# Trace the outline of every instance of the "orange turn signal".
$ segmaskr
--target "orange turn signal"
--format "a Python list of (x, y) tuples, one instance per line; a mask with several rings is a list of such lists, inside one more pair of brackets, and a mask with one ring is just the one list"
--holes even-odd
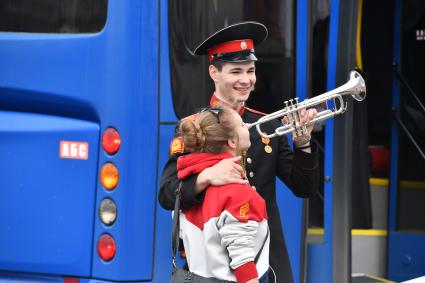
[(103, 187), (108, 190), (113, 190), (117, 186), (119, 179), (119, 175), (117, 167), (113, 164), (111, 163), (107, 163), (103, 165), (103, 166), (100, 173), (100, 180)]

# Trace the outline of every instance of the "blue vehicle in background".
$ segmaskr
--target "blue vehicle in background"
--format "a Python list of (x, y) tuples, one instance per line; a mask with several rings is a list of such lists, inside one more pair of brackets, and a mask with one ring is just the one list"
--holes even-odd
[[(224, 25), (246, 20), (254, 20), (264, 23), (270, 32), (269, 37), (256, 51), (260, 60), (257, 64), (257, 84), (249, 102), (250, 106), (267, 113), (283, 108), (283, 102), (296, 96), (302, 99), (322, 93), (344, 83), (349, 70), (356, 66), (362, 69), (361, 47), (356, 45), (359, 37), (374, 18), (374, 8), (387, 7), (381, 11), (390, 15), (391, 22), (375, 20), (388, 28), (387, 38), (377, 30), (364, 41), (368, 43), (363, 49), (366, 78), (368, 74), (372, 88), (368, 88), (368, 108), (395, 107), (400, 115), (408, 115), (411, 100), (400, 98), (400, 80), (392, 76), (393, 69), (376, 61), (373, 38), (389, 39), (390, 44), (380, 46), (382, 58), (406, 64), (400, 70), (407, 75), (413, 72), (407, 55), (401, 51), (409, 32), (413, 30), (417, 40), (409, 45), (421, 69), (425, 66), (421, 45), (425, 40), (425, 8), (421, 3), (410, 18), (407, 0), (380, 1), (362, 7), (362, 1), (253, 0), (235, 1), (193, 0), (117, 0), (25, 1), (5, 0), (0, 2), (0, 216), (0, 282), (157, 282), (169, 282), (171, 271), (171, 213), (162, 209), (157, 200), (160, 174), (167, 158), (176, 122), (209, 102), (212, 89), (205, 60), (193, 56), (191, 50), (208, 35)], [(340, 278), (351, 277), (351, 248), (349, 244), (351, 211), (339, 209), (351, 201), (351, 192), (357, 189), (346, 180), (352, 178), (352, 137), (363, 139), (368, 133), (347, 135), (347, 131), (355, 131), (355, 111), (349, 111), (342, 118), (327, 122), (315, 134), (316, 143), (322, 150), (322, 190), (318, 193), (319, 207), (310, 202), (310, 221), (306, 202), (291, 195), (279, 180), (277, 187), (282, 223), (296, 282), (344, 282)], [(388, 255), (376, 257), (386, 266), (376, 274), (396, 281), (425, 275), (424, 254), (416, 250), (425, 240), (423, 224), (420, 220), (421, 206), (411, 203), (411, 199), (422, 200), (423, 170), (424, 160), (404, 158), (421, 156), (395, 125), (391, 128), (393, 119), (369, 109), (370, 120), (376, 123), (369, 126), (369, 140), (382, 145), (392, 134), (391, 170), (376, 175), (390, 182), (388, 226), (378, 228), (386, 231)], [(308, 228), (324, 227), (324, 238), (317, 242), (310, 241)], [(400, 178), (409, 179), (419, 193), (407, 196), (403, 192)], [(412, 79), (414, 88), (421, 94), (425, 87), (420, 79)], [(364, 230), (378, 229), (371, 224), (364, 224)], [(361, 159), (363, 165), (369, 173), (368, 161)], [(354, 203), (353, 215), (361, 214)], [(417, 207), (412, 211), (400, 210), (404, 207)], [(399, 142), (403, 145), (403, 154), (399, 154)], [(382, 80), (377, 73), (383, 73), (386, 77)]]

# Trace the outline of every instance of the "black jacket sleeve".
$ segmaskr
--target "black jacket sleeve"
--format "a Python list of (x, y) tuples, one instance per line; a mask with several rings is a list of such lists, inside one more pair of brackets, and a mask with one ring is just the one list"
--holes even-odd
[[(170, 210), (174, 210), (175, 197), (175, 193), (177, 188), (180, 181), (177, 177), (177, 161), (178, 157), (188, 153), (171, 154), (163, 170), (160, 181), (160, 189), (158, 199), (161, 206), (165, 209)], [(183, 208), (187, 208), (193, 206), (194, 204), (202, 202), (204, 197), (204, 193), (196, 195), (195, 192), (195, 185), (198, 175), (198, 174), (189, 177), (182, 181), (181, 194), (181, 202), (180, 206)], [(175, 137), (179, 136), (178, 128), (177, 124)]]
[(297, 196), (306, 198), (312, 196), (316, 191), (318, 189), (319, 179), (318, 152), (314, 145), (312, 145), (312, 153), (307, 153), (295, 147), (294, 151), (291, 150), (286, 137), (279, 137), (279, 157), (278, 166), (276, 174), (292, 191)]

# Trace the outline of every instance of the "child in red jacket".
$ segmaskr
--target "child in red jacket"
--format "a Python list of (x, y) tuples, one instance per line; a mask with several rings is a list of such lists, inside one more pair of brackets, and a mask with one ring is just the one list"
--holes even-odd
[[(205, 196), (203, 202), (182, 211), (180, 215), (180, 236), (183, 240), (190, 272), (201, 276), (216, 279), (249, 283), (267, 282), (267, 275), (269, 268), (269, 245), (267, 215), (265, 201), (249, 184), (229, 184), (221, 186), (209, 186), (205, 191)], [(239, 115), (230, 108), (210, 108), (198, 114), (184, 119), (179, 126), (184, 142), (184, 149), (192, 153), (180, 157), (177, 162), (178, 178), (182, 181), (187, 177), (205, 170), (226, 158), (239, 156), (250, 147), (249, 131)]]

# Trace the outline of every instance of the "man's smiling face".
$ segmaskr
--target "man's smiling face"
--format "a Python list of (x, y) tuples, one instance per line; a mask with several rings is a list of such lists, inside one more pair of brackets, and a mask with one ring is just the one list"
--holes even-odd
[(224, 62), (221, 72), (215, 67), (209, 70), (211, 77), (215, 83), (217, 95), (228, 102), (234, 105), (244, 102), (248, 99), (251, 92), (254, 88), (256, 82), (255, 67), (255, 62), (236, 62), (238, 63)]

